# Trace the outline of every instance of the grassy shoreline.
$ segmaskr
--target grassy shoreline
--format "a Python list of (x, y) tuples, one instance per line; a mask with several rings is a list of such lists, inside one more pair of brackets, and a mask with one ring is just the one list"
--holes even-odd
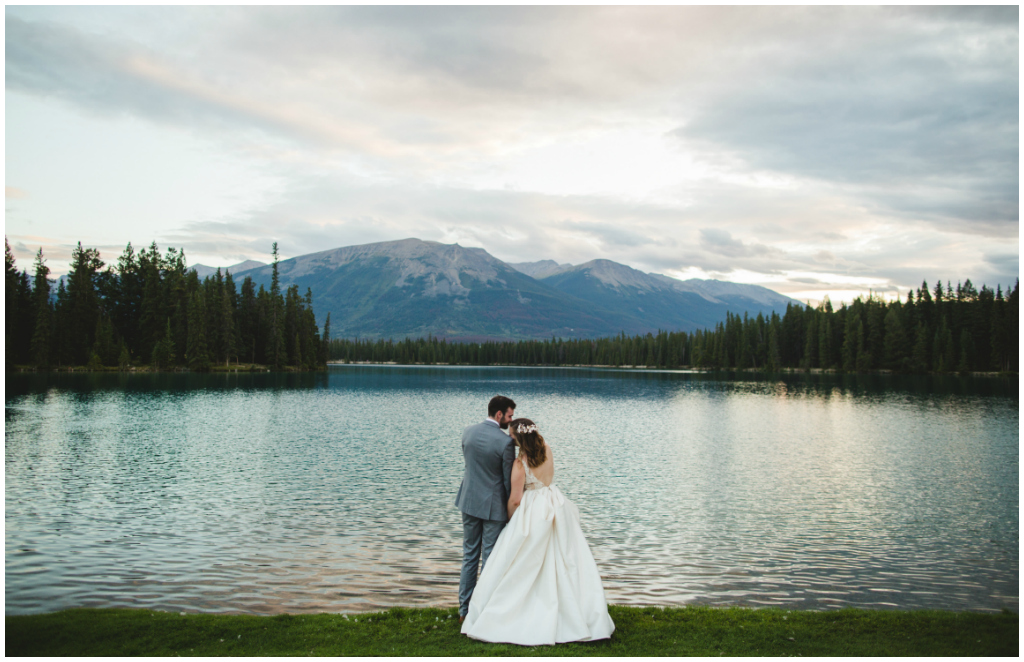
[(347, 615), (328, 614), (261, 616), (163, 612), (140, 609), (76, 609), (38, 615), (6, 616), (6, 656), (250, 656), (273, 655), (396, 656), (666, 656), (797, 656), (1017, 656), (1019, 652), (1018, 614), (1010, 613), (992, 614), (934, 611), (885, 611), (854, 609), (822, 612), (767, 609), (700, 607), (667, 608), (611, 606), (609, 610), (617, 629), (610, 640), (535, 648), (479, 642), (460, 635), (456, 609), (393, 609), (383, 612)]

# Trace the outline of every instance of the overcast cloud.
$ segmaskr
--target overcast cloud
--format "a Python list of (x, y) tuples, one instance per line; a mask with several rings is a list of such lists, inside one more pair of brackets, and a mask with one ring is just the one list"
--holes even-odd
[(578, 263), (601, 257), (669, 275), (757, 282), (802, 299), (847, 299), (867, 290), (903, 293), (926, 277), (1010, 285), (1019, 274), (1019, 8), (439, 7), (6, 7), (6, 233), (23, 268), (40, 245), (59, 274), (75, 241), (98, 247), (111, 262), (126, 242), (182, 246), (191, 261), (224, 266), (249, 258), (265, 260), (275, 239), (286, 257), (351, 244), (415, 237), (481, 247), (509, 262), (543, 259)]

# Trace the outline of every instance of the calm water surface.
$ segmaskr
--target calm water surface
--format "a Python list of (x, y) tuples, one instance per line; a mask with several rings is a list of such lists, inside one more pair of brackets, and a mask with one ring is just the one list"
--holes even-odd
[(611, 603), (772, 605), (808, 609), (844, 607), (1017, 610), (1019, 566), (1019, 396), (1017, 380), (814, 376), (761, 377), (578, 369), (333, 366), (325, 375), (7, 375), (5, 407), (5, 593), (7, 614), (42, 612), (80, 606), (261, 613), (375, 610), (392, 606), (457, 605), (462, 522), (453, 502), (462, 474), (461, 429), (484, 418), (487, 400), (499, 391), (518, 401), (517, 414), (534, 418), (554, 449), (557, 485), (576, 503)]

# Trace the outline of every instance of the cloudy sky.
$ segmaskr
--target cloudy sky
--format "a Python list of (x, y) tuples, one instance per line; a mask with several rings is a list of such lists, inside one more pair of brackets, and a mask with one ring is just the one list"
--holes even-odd
[(224, 266), (248, 259), (267, 261), (273, 240), (287, 257), (348, 245), (414, 237), (483, 248), (504, 261), (612, 259), (649, 272), (762, 284), (800, 299), (845, 301), (870, 289), (890, 296), (934, 279), (1011, 285), (1019, 274), (1019, 8), (719, 7), (598, 7), (540, 8), (6, 7), (6, 234), (22, 268), (41, 246), (53, 271), (62, 274), (74, 243), (97, 247), (110, 263), (127, 244), (183, 247), (190, 263)]

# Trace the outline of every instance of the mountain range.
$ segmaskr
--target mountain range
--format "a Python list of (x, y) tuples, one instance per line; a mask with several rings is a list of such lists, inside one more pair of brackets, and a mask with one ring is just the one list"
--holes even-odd
[[(646, 273), (609, 260), (596, 260), (579, 265), (559, 264), (550, 260), (509, 265), (484, 250), (412, 239), (337, 248), (280, 261), (278, 265), (281, 289), (297, 284), (300, 295), (311, 289), (319, 324), (331, 313), (331, 337), (393, 338), (437, 336), (455, 340), (522, 339), (560, 337), (596, 337), (653, 332), (660, 329), (694, 331), (724, 321), (726, 313), (784, 312), (787, 305), (800, 303), (764, 287), (711, 280), (680, 280), (657, 274)], [(269, 289), (272, 266), (243, 264), (228, 267), (237, 283), (247, 276)]]
[[(221, 268), (222, 274), (230, 273), (233, 275), (239, 272), (256, 268), (267, 265), (265, 263), (254, 260), (246, 260), (240, 263), (226, 267)], [(197, 264), (191, 267), (200, 279), (215, 275), (218, 267), (211, 267), (201, 264)]]

